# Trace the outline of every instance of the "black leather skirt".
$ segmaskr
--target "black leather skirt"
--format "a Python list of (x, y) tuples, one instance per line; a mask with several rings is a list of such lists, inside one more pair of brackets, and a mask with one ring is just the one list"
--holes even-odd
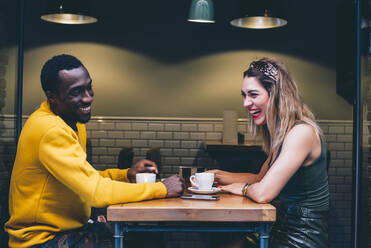
[(328, 211), (313, 210), (313, 209), (295, 206), (282, 206), (278, 207), (277, 220), (273, 225), (271, 232), (270, 247), (273, 248), (293, 247), (302, 248), (320, 248), (329, 247), (328, 232)]

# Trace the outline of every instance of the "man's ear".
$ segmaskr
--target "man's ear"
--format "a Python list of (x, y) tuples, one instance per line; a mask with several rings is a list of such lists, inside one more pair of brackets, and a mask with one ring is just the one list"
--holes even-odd
[(56, 94), (48, 90), (45, 92), (45, 93), (50, 104), (53, 105), (56, 103)]

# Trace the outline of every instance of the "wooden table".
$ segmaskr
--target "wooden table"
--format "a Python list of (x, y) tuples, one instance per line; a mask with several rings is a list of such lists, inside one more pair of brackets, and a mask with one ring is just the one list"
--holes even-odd
[[(276, 220), (276, 208), (270, 204), (259, 204), (252, 201), (247, 198), (226, 193), (219, 193), (220, 199), (216, 201), (196, 200), (187, 200), (179, 198), (174, 198), (160, 199), (131, 203), (112, 205), (107, 208), (107, 220), (115, 223), (115, 231), (114, 235), (116, 248), (123, 246), (124, 233), (130, 231), (169, 231), (174, 232), (178, 231), (183, 232), (258, 232), (260, 235), (260, 247), (268, 247), (269, 235), (269, 225)], [(205, 223), (209, 226), (193, 227), (184, 227), (172, 225), (173, 222), (188, 223)], [(132, 225), (134, 223), (142, 223), (144, 222), (161, 222), (166, 227)], [(235, 227), (228, 225), (219, 227), (214, 225), (221, 222), (238, 223), (246, 223), (245, 227)], [(257, 222), (256, 227), (251, 227), (250, 222)], [(166, 223), (171, 224), (166, 226)]]

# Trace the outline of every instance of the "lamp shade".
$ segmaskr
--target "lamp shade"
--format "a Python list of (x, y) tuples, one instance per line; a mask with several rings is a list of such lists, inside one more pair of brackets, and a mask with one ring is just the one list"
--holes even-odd
[(230, 22), (231, 25), (234, 26), (242, 28), (259, 29), (263, 29), (276, 28), (284, 26), (288, 23), (285, 19), (275, 17), (263, 16), (252, 16), (250, 17), (244, 17), (235, 19)]
[(207, 23), (213, 23), (215, 22), (214, 17), (214, 9), (212, 0), (192, 0), (191, 6), (190, 8), (188, 21), (194, 22)]
[(62, 24), (88, 24), (97, 22), (99, 20), (91, 15), (91, 1), (85, 0), (74, 0), (76, 1), (70, 0), (45, 0), (44, 3), (44, 11), (41, 16), (41, 19), (45, 21), (50, 22)]
[(288, 11), (290, 8), (289, 1), (263, 0), (257, 1), (245, 1), (241, 4), (240, 9), (239, 17), (230, 21), (230, 24), (235, 27), (253, 29), (267, 29), (276, 28), (284, 26), (288, 23), (286, 18), (288, 17)]

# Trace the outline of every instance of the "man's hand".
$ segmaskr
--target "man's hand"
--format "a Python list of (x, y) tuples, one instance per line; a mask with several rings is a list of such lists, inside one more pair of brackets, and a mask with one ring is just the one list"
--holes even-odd
[(184, 189), (185, 185), (184, 179), (179, 177), (178, 175), (174, 175), (172, 176), (171, 176), (162, 181), (162, 182), (165, 186), (167, 190), (167, 194), (166, 197), (176, 197), (181, 195)]
[(158, 174), (158, 170), (157, 166), (154, 162), (149, 160), (144, 159), (142, 160), (141, 160), (135, 164), (129, 169), (127, 173), (129, 181), (133, 183), (137, 182), (136, 181), (136, 174), (139, 173), (153, 173)]

